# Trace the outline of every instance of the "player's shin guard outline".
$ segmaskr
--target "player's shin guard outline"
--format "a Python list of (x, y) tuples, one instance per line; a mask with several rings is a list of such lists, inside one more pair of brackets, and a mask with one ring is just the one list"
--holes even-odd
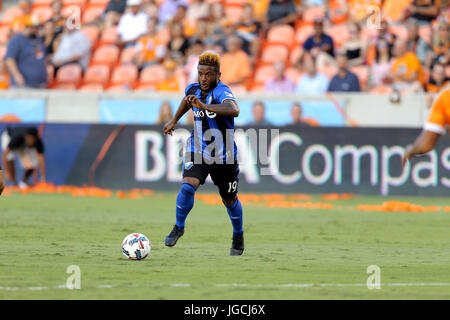
[(194, 204), (195, 192), (196, 191), (195, 187), (188, 183), (183, 183), (181, 188), (178, 194), (176, 202), (176, 223), (177, 227), (182, 229), (185, 225), (185, 221), (187, 216), (193, 207)]
[(224, 206), (225, 205), (233, 227), (233, 235), (243, 234), (243, 211), (242, 206), (238, 198), (236, 198), (236, 201), (231, 205), (226, 205), (224, 202)]

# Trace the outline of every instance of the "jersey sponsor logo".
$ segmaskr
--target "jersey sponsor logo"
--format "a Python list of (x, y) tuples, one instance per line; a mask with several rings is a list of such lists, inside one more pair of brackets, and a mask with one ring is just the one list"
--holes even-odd
[(193, 166), (193, 162), (188, 162), (186, 163), (185, 164), (185, 169), (188, 170), (192, 168)]
[(205, 111), (201, 110), (196, 110), (198, 111), (193, 111), (195, 117), (203, 118), (205, 115), (212, 119), (213, 118), (214, 118), (218, 115), (214, 112), (213, 112), (206, 110)]

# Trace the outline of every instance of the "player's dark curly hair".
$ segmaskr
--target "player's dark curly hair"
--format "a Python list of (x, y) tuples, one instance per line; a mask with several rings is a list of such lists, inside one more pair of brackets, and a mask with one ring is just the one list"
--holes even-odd
[(214, 66), (218, 72), (220, 69), (220, 57), (218, 54), (211, 52), (205, 52), (199, 56), (199, 65), (203, 65)]

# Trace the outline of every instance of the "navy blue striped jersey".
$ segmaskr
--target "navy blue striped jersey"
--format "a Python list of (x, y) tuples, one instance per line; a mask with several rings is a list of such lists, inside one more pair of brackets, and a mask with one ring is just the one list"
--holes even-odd
[[(203, 153), (203, 158), (209, 160), (214, 159), (222, 162), (237, 161), (237, 148), (234, 139), (234, 117), (218, 115), (216, 113), (205, 110), (199, 109), (193, 106), (192, 109), (194, 116), (194, 128), (188, 141), (186, 148), (186, 152)], [(227, 99), (236, 100), (229, 87), (220, 81), (217, 85), (205, 95), (202, 94), (199, 83), (190, 84), (185, 91), (185, 96), (194, 95), (202, 102), (206, 104), (220, 104)]]

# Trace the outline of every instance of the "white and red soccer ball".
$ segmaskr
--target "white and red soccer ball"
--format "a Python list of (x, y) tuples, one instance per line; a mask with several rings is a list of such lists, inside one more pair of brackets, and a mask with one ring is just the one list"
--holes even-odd
[(132, 233), (125, 237), (122, 244), (122, 252), (127, 259), (132, 260), (142, 260), (146, 258), (149, 254), (151, 250), (151, 245), (149, 239), (145, 235), (138, 233)]

